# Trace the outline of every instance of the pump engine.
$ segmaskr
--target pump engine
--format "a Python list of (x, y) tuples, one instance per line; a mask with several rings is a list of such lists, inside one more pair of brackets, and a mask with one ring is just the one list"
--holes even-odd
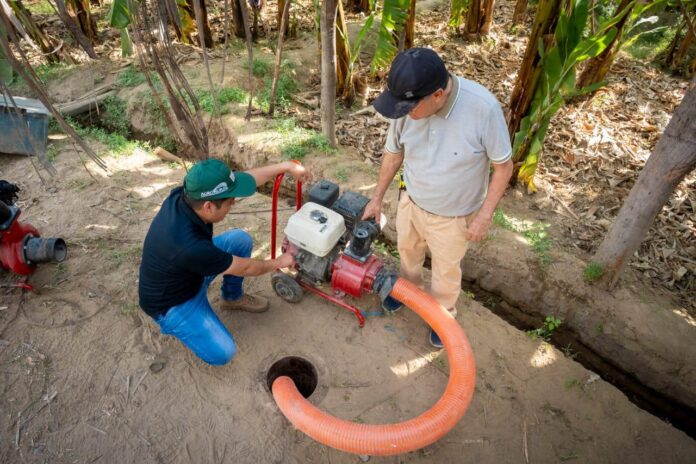
[[(281, 298), (294, 303), (300, 301), (303, 295), (302, 287), (344, 306), (348, 306), (323, 293), (312, 289), (328, 281), (335, 294), (340, 297), (346, 294), (359, 298), (363, 293), (378, 293), (384, 309), (390, 311), (398, 309), (402, 304), (389, 296), (398, 274), (387, 267), (373, 252), (372, 243), (381, 230), (374, 220), (361, 221), (362, 216), (369, 199), (350, 190), (339, 197), (339, 186), (323, 179), (309, 191), (309, 201), (291, 216), (285, 229), (285, 239), (282, 246), (284, 252), (289, 251), (295, 255), (297, 273), (295, 278), (283, 273), (277, 273), (272, 277), (274, 290)], [(356, 314), (362, 323), (362, 315)]]

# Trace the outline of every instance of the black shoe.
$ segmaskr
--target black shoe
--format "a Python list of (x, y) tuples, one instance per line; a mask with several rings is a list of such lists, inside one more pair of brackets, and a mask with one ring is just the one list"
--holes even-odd
[(444, 346), (440, 338), (435, 331), (431, 329), (429, 337), (429, 341), (432, 346), (441, 350)]

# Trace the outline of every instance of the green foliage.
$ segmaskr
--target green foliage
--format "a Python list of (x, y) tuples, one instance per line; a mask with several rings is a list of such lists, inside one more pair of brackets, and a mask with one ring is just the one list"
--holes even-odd
[(396, 39), (404, 29), (405, 24), (408, 18), (408, 14), (410, 6), (410, 0), (384, 0), (376, 48), (371, 66), (373, 70), (380, 67), (387, 67), (398, 50), (396, 46)]
[(355, 64), (360, 55), (360, 52), (365, 38), (367, 34), (372, 28), (374, 24), (375, 14), (374, 16), (375, 4), (375, 0), (370, 0), (370, 14), (362, 25), (356, 38), (355, 42), (351, 47), (348, 36), (339, 28), (335, 29), (344, 43), (345, 47), (349, 54), (349, 61), (346, 79), (349, 83), (356, 70)]
[(554, 34), (555, 40), (548, 50), (544, 50), (543, 43), (540, 38), (538, 47), (541, 60), (542, 74), (527, 115), (521, 120), (520, 127), (513, 140), (513, 161), (523, 161), (518, 173), (518, 178), (534, 190), (533, 178), (542, 153), (543, 143), (551, 118), (562, 107), (566, 100), (581, 94), (592, 91), (604, 84), (603, 82), (583, 89), (576, 89), (576, 68), (578, 64), (603, 52), (618, 33), (614, 25), (622, 18), (619, 14), (600, 26), (598, 33), (583, 39), (588, 16), (588, 0), (572, 0), (570, 11), (561, 11)]
[[(248, 99), (248, 93), (241, 89), (235, 87), (223, 88), (217, 91), (217, 101), (219, 114), (226, 114), (230, 111), (223, 106), (231, 102), (242, 103)], [(197, 92), (197, 96), (201, 109), (207, 113), (214, 114), (215, 108), (215, 104), (213, 96), (209, 90)]]
[(590, 283), (596, 281), (602, 277), (604, 270), (602, 265), (596, 262), (590, 262), (585, 268), (583, 272), (583, 277), (585, 281)]
[[(123, 156), (128, 155), (138, 148), (149, 150), (149, 144), (142, 142), (129, 140), (121, 134), (114, 133), (110, 133), (103, 128), (91, 126), (85, 127), (67, 117), (67, 121), (80, 137), (92, 139), (97, 141), (106, 146), (106, 154), (113, 156)], [(105, 153), (98, 153), (101, 155)]]
[[(272, 68), (270, 63), (262, 59), (254, 57), (252, 64), (252, 74), (256, 77), (266, 77), (272, 72)], [(243, 64), (244, 69), (249, 69), (249, 65), (248, 61), (244, 61)]]
[[(276, 98), (275, 103), (277, 108), (286, 109), (291, 103), (291, 94), (297, 91), (298, 86), (296, 81), (291, 75), (291, 67), (286, 63), (281, 67), (281, 71), (278, 79), (276, 91)], [(272, 86), (272, 76), (266, 78), (264, 82), (264, 86), (255, 97), (255, 104), (261, 107), (264, 111), (268, 111), (271, 96)]]
[(120, 86), (129, 88), (136, 87), (146, 82), (146, 78), (144, 74), (133, 65), (128, 65), (124, 70), (120, 72), (117, 79)]
[(466, 14), (471, 4), (471, 0), (452, 0), (450, 10), (449, 22), (448, 24), (450, 28), (455, 30), (459, 29), (466, 20)]
[(106, 98), (103, 103), (103, 107), (100, 115), (101, 125), (110, 132), (120, 135), (127, 138), (130, 134), (129, 120), (126, 103), (118, 97), (113, 95)]
[(274, 128), (276, 134), (276, 138), (279, 139), (281, 153), (285, 159), (292, 159), (301, 160), (309, 153), (313, 151), (317, 151), (331, 154), (335, 152), (328, 141), (325, 136), (318, 132), (296, 126), (296, 121), (292, 118), (286, 118), (278, 121)]
[(131, 11), (135, 9), (130, 0), (113, 0), (111, 6), (108, 16), (109, 25), (120, 30), (122, 55), (123, 57), (132, 55), (132, 44), (127, 27), (131, 21)]
[(553, 241), (548, 232), (549, 224), (534, 222), (515, 220), (505, 215), (500, 209), (496, 209), (493, 216), (493, 223), (500, 227), (520, 234), (525, 238), (543, 266), (548, 266), (551, 262), (551, 258), (549, 254)]
[(547, 342), (562, 323), (560, 319), (554, 316), (547, 316), (542, 324), (542, 326), (536, 329), (531, 330), (526, 333), (533, 339), (531, 340), (541, 339)]
[(29, 3), (25, 2), (24, 4), (26, 8), (32, 15), (36, 14), (43, 15), (55, 15), (56, 11), (49, 0), (40, 0), (35, 2)]

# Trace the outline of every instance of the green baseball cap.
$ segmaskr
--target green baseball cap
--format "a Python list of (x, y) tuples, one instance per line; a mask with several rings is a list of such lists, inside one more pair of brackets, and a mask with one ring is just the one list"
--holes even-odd
[(256, 182), (253, 176), (244, 172), (234, 172), (219, 159), (208, 159), (196, 163), (189, 171), (184, 180), (184, 186), (187, 196), (196, 200), (215, 200), (236, 197), (247, 197), (253, 195), (256, 191)]

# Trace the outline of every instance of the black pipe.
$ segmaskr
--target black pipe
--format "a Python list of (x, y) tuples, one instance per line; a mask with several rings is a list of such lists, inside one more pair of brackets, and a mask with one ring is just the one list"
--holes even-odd
[(50, 238), (46, 239), (37, 237), (31, 237), (26, 240), (24, 247), (25, 259), (32, 264), (50, 262), (50, 261), (61, 262), (65, 260), (67, 253), (67, 246), (65, 242), (62, 238)]

